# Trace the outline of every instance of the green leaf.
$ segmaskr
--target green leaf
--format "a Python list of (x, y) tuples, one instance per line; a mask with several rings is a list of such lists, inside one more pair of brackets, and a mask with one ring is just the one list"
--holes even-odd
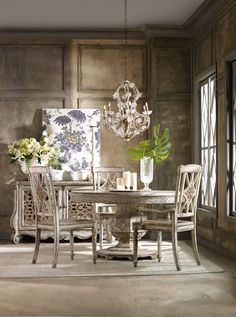
[(163, 129), (165, 130), (161, 134), (160, 124), (157, 124), (153, 126), (153, 136), (149, 141), (149, 139), (141, 141), (136, 145), (132, 147), (128, 148), (128, 154), (132, 160), (136, 160), (137, 161), (144, 157), (152, 157), (154, 160), (155, 164), (157, 164), (162, 161), (168, 158), (170, 154), (172, 145), (170, 141), (170, 133), (168, 128)]

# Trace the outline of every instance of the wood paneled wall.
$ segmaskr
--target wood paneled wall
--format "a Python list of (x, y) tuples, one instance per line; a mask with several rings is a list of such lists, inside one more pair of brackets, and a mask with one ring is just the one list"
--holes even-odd
[[(208, 70), (212, 66), (216, 66), (217, 100), (217, 172), (218, 177), (217, 182), (217, 191), (218, 199), (216, 212), (203, 211), (199, 211), (198, 224), (198, 235), (203, 238), (202, 241), (208, 244), (212, 242), (212, 247), (219, 248), (226, 253), (228, 251), (236, 253), (236, 220), (226, 216), (226, 110), (225, 87), (225, 57), (232, 52), (236, 50), (236, 39), (235, 35), (236, 23), (236, 5), (235, 1), (228, 1), (228, 3), (205, 25), (196, 33), (193, 39), (193, 78), (195, 78)], [(198, 108), (197, 99), (194, 106)]]
[(57, 107), (64, 107), (66, 102), (67, 88), (65, 77), (67, 66), (65, 62), (66, 45), (62, 45), (45, 43), (46, 44), (39, 44), (33, 40), (31, 44), (20, 41), (0, 41), (0, 109), (1, 113), (0, 120), (0, 134), (1, 138), (0, 149), (1, 153), (0, 160), (0, 194), (1, 235), (5, 238), (5, 232), (9, 233), (9, 215), (11, 215), (13, 208), (13, 188), (15, 179), (22, 177), (16, 165), (9, 165), (10, 160), (7, 154), (7, 145), (14, 140), (26, 137), (34, 137), (39, 138), (41, 135), (41, 108), (46, 107), (52, 108)]
[(149, 40), (149, 48), (151, 65), (150, 70), (150, 77), (149, 94), (153, 110), (152, 121), (153, 124), (160, 123), (162, 128), (168, 127), (170, 131), (172, 145), (171, 156), (165, 161), (156, 166), (154, 182), (154, 187), (161, 189), (175, 188), (177, 166), (181, 164), (186, 164), (192, 162), (191, 149), (191, 58), (192, 54), (191, 47), (191, 40), (182, 38), (160, 38), (156, 37)]
[[(13, 189), (15, 179), (24, 178), (16, 164), (11, 164), (7, 152), (7, 145), (12, 141), (26, 137), (32, 137), (41, 138), (41, 108), (99, 108), (102, 113), (103, 105), (110, 102), (115, 109), (115, 102), (113, 102), (112, 95), (117, 85), (124, 79), (123, 42), (119, 40), (89, 40), (69, 39), (63, 40), (22, 39), (0, 40), (0, 107), (1, 111), (0, 122), (0, 132), (1, 140), (0, 149), (1, 153), (0, 160), (0, 237), (8, 237), (10, 233), (9, 218), (12, 213), (14, 200)], [(125, 169), (138, 172), (138, 163), (130, 160), (127, 155), (127, 148), (140, 140), (144, 136), (136, 137), (132, 142), (128, 143), (106, 131), (101, 124), (101, 138), (102, 164), (109, 165), (124, 166)], [(135, 82), (143, 94), (142, 102), (146, 102), (146, 43), (142, 40), (130, 40), (127, 51), (128, 65), (128, 79)]]

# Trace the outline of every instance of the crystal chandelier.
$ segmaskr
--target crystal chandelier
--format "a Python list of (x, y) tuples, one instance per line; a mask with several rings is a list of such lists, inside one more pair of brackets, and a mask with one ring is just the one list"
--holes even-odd
[(150, 123), (150, 114), (153, 112), (148, 109), (148, 104), (143, 105), (143, 110), (141, 114), (137, 110), (137, 101), (142, 95), (139, 91), (135, 84), (127, 80), (127, 0), (124, 1), (125, 13), (124, 17), (125, 33), (124, 62), (125, 70), (125, 80), (120, 83), (116, 89), (113, 95), (113, 99), (117, 101), (118, 112), (112, 112), (110, 102), (108, 106), (108, 110), (104, 105), (104, 124), (107, 130), (119, 136), (123, 139), (127, 141), (131, 140), (133, 137), (145, 131), (149, 127)]

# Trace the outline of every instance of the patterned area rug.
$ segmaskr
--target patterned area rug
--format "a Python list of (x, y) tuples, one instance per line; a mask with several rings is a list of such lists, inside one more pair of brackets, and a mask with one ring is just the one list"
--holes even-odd
[[(160, 263), (156, 260), (140, 260), (136, 269), (130, 260), (107, 260), (99, 257), (95, 266), (92, 262), (92, 257), (91, 244), (82, 242), (75, 244), (75, 258), (72, 262), (70, 259), (69, 248), (69, 243), (61, 243), (59, 252), (58, 265), (56, 269), (52, 269), (51, 265), (52, 257), (52, 244), (48, 243), (41, 243), (37, 265), (31, 263), (35, 244), (25, 243), (0, 245), (0, 278), (39, 278), (43, 277), (52, 278), (75, 276), (81, 276), (85, 277), (96, 276), (151, 276), (175, 274), (199, 274), (225, 272), (222, 268), (215, 264), (209, 259), (201, 255), (201, 264), (199, 267), (194, 260), (192, 248), (186, 243), (182, 241), (179, 244), (182, 271), (177, 272), (174, 261), (171, 244), (168, 242), (163, 242), (162, 260)], [(142, 241), (142, 246), (151, 250), (155, 250), (156, 243), (146, 241)]]

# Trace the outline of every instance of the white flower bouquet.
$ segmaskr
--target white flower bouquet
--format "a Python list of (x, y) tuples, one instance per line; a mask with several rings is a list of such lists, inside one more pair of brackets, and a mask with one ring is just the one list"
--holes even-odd
[(52, 145), (47, 135), (46, 131), (44, 131), (42, 137), (38, 142), (35, 138), (24, 138), (20, 140), (14, 142), (8, 145), (8, 153), (10, 157), (12, 162), (16, 162), (20, 163), (24, 162), (29, 165), (32, 160), (33, 160), (40, 164), (56, 166), (60, 166), (59, 155), (59, 149)]

